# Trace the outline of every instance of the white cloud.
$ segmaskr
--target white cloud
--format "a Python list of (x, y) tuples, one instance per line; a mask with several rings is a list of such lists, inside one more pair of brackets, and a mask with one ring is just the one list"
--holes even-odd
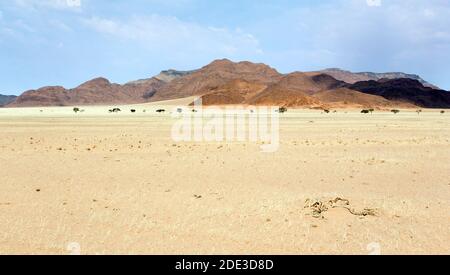
[(366, 0), (367, 5), (373, 7), (380, 7), (382, 5), (382, 1), (380, 0)]
[(67, 6), (72, 7), (81, 7), (82, 2), (80, 1), (82, 0), (66, 0), (66, 2)]
[(63, 9), (78, 9), (82, 7), (82, 0), (14, 0), (16, 5), (22, 8), (34, 9), (41, 8)]
[[(305, 70), (327, 67), (342, 67), (353, 70), (389, 71), (393, 70), (417, 73), (430, 80), (442, 78), (442, 74), (447, 73), (450, 69), (448, 62), (450, 58), (450, 8), (449, 1), (433, 0), (395, 0), (385, 1), (378, 7), (368, 6), (366, 0), (338, 0), (337, 2), (293, 10), (265, 22), (265, 26), (257, 25), (257, 28), (269, 30), (270, 36), (258, 34), (260, 38), (266, 45), (270, 41), (280, 41), (279, 46), (272, 48), (274, 63), (279, 62), (280, 66), (288, 67), (287, 71), (300, 67)], [(279, 58), (280, 52), (294, 53), (296, 57)], [(333, 54), (321, 54), (317, 57), (309, 54), (313, 52), (328, 52)], [(296, 64), (292, 59), (299, 60)]]
[(154, 15), (143, 17), (133, 17), (125, 21), (94, 17), (82, 20), (86, 26), (106, 36), (124, 41), (130, 41), (143, 44), (149, 49), (164, 50), (177, 50), (189, 53), (214, 53), (229, 56), (241, 54), (259, 54), (263, 51), (260, 48), (259, 42), (254, 36), (239, 29), (233, 30), (222, 28), (209, 27), (191, 22), (182, 21), (175, 17)]

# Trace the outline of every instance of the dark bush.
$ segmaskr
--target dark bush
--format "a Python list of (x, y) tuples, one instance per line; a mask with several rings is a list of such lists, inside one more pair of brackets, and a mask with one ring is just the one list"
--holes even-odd
[(280, 107), (278, 110), (279, 113), (285, 113), (289, 110), (285, 107)]

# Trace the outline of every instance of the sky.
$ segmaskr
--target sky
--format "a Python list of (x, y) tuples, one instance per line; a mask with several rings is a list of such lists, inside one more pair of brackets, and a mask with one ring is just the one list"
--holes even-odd
[(155, 75), (166, 69), (190, 70), (199, 68), (216, 59), (227, 58), (237, 62), (245, 60), (266, 63), (282, 73), (297, 71), (308, 71), (336, 67), (354, 71), (390, 72), (395, 71), (418, 74), (428, 81), (450, 91), (450, 0), (223, 0), (0, 0), (0, 94), (19, 94), (26, 90), (52, 85), (60, 85), (70, 89), (90, 79), (103, 76), (118, 84)]

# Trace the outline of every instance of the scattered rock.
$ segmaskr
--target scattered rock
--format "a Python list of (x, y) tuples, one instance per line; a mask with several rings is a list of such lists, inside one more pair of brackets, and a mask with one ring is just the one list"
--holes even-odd
[(355, 210), (355, 208), (351, 207), (349, 200), (337, 197), (333, 199), (321, 201), (322, 200), (318, 200), (306, 199), (304, 208), (312, 210), (312, 216), (316, 218), (324, 218), (324, 213), (330, 210), (330, 209), (339, 208), (347, 209), (349, 213), (353, 215), (362, 217), (369, 216), (378, 216), (378, 212), (376, 209), (366, 208), (359, 210)]

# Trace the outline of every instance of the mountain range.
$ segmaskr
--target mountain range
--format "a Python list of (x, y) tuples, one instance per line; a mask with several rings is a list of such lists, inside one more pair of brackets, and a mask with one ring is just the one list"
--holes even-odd
[(202, 97), (204, 105), (248, 104), (253, 105), (271, 105), (291, 107), (324, 108), (384, 108), (399, 107), (450, 108), (450, 92), (441, 90), (416, 75), (400, 73), (354, 73), (338, 69), (330, 69), (313, 72), (297, 72), (283, 74), (263, 63), (237, 62), (223, 59), (215, 61), (197, 70), (187, 71), (166, 70), (154, 77), (129, 82), (123, 85), (111, 83), (106, 78), (97, 78), (84, 83), (74, 89), (68, 89), (58, 86), (51, 86), (25, 92), (6, 106), (11, 107), (95, 105), (128, 104), (150, 102), (196, 96)]

